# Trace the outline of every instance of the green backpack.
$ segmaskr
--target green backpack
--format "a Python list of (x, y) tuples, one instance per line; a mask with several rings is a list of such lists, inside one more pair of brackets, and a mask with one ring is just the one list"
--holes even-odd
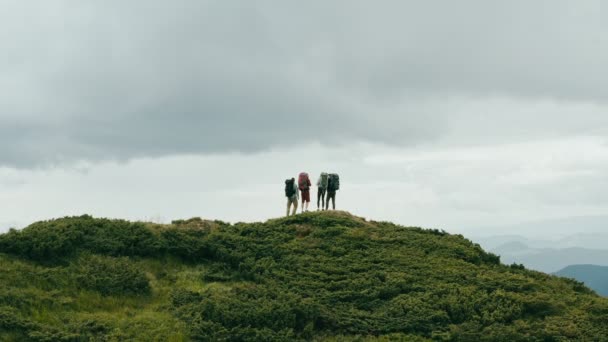
[(332, 191), (336, 191), (340, 189), (340, 182), (339, 175), (334, 173), (330, 174), (329, 175), (329, 181), (328, 190), (334, 192)]
[(320, 176), (320, 181), (319, 188), (323, 189), (327, 189), (328, 187), (329, 177), (328, 173), (323, 172)]

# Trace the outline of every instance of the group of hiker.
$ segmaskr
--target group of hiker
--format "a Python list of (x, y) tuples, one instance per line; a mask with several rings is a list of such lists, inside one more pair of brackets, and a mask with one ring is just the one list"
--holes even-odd
[[(310, 189), (312, 185), (308, 173), (302, 171), (298, 177), (297, 184), (295, 178), (285, 180), (285, 195), (287, 198), (287, 216), (291, 215), (289, 210), (293, 207), (291, 211), (292, 215), (296, 214), (298, 206), (298, 202), (301, 196), (301, 208), (302, 212), (308, 211), (310, 200)], [(317, 188), (317, 210), (328, 210), (330, 199), (332, 202), (332, 207), (335, 211), (335, 205), (336, 193), (340, 188), (339, 174), (322, 172), (319, 177), (316, 184)]]

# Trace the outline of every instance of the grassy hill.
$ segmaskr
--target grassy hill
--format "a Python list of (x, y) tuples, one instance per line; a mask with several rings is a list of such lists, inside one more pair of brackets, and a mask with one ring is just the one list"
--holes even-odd
[(563, 277), (572, 278), (585, 283), (588, 286), (599, 294), (604, 296), (608, 296), (608, 267), (604, 266), (592, 265), (586, 264), (588, 265), (570, 265), (554, 274)]
[(210, 340), (253, 341), (316, 340), (343, 341), (348, 340), (531, 341), (600, 340), (608, 336), (608, 300), (598, 296), (579, 282), (526, 270), (522, 267), (501, 265), (498, 258), (462, 237), (438, 231), (404, 227), (384, 222), (370, 222), (339, 211), (307, 214), (259, 223), (230, 224), (193, 219), (164, 225), (100, 219), (84, 216), (35, 223), (21, 231), (12, 231), (0, 237), (0, 341), (206, 341)]

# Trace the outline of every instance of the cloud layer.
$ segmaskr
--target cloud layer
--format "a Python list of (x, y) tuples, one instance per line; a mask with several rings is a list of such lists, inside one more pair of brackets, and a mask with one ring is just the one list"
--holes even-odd
[(359, 1), (267, 2), (230, 4), (224, 1), (182, 1), (177, 4), (164, 1), (108, 1), (92, 3), (70, 1), (32, 2), (4, 0), (0, 14), (0, 40), (3, 52), (0, 58), (0, 145), (0, 163), (5, 166), (26, 168), (79, 161), (236, 152), (253, 152), (316, 142), (327, 145), (345, 145), (363, 141), (399, 146), (426, 144), (485, 144), (491, 141), (523, 141), (561, 136), (598, 136), (605, 135), (608, 80), (604, 77), (608, 58), (608, 17), (599, 0), (580, 3), (564, 1), (515, 1), (509, 2), (465, 1), (460, 3), (391, 1), (376, 3)]

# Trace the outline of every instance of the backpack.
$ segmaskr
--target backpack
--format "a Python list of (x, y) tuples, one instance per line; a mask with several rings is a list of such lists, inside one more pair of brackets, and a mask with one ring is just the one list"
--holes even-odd
[(296, 194), (296, 190), (294, 188), (295, 179), (293, 178), (285, 180), (285, 193), (286, 197), (290, 198)]
[(309, 176), (307, 173), (303, 172), (299, 174), (298, 182), (299, 188), (299, 189), (305, 191), (305, 190), (309, 190), (310, 184)]
[(328, 187), (329, 176), (328, 173), (323, 172), (320, 176), (320, 186), (318, 186), (322, 189), (327, 189)]
[(340, 184), (339, 175), (334, 173), (330, 174), (329, 175), (329, 183), (328, 190), (331, 191), (336, 191), (340, 189)]

